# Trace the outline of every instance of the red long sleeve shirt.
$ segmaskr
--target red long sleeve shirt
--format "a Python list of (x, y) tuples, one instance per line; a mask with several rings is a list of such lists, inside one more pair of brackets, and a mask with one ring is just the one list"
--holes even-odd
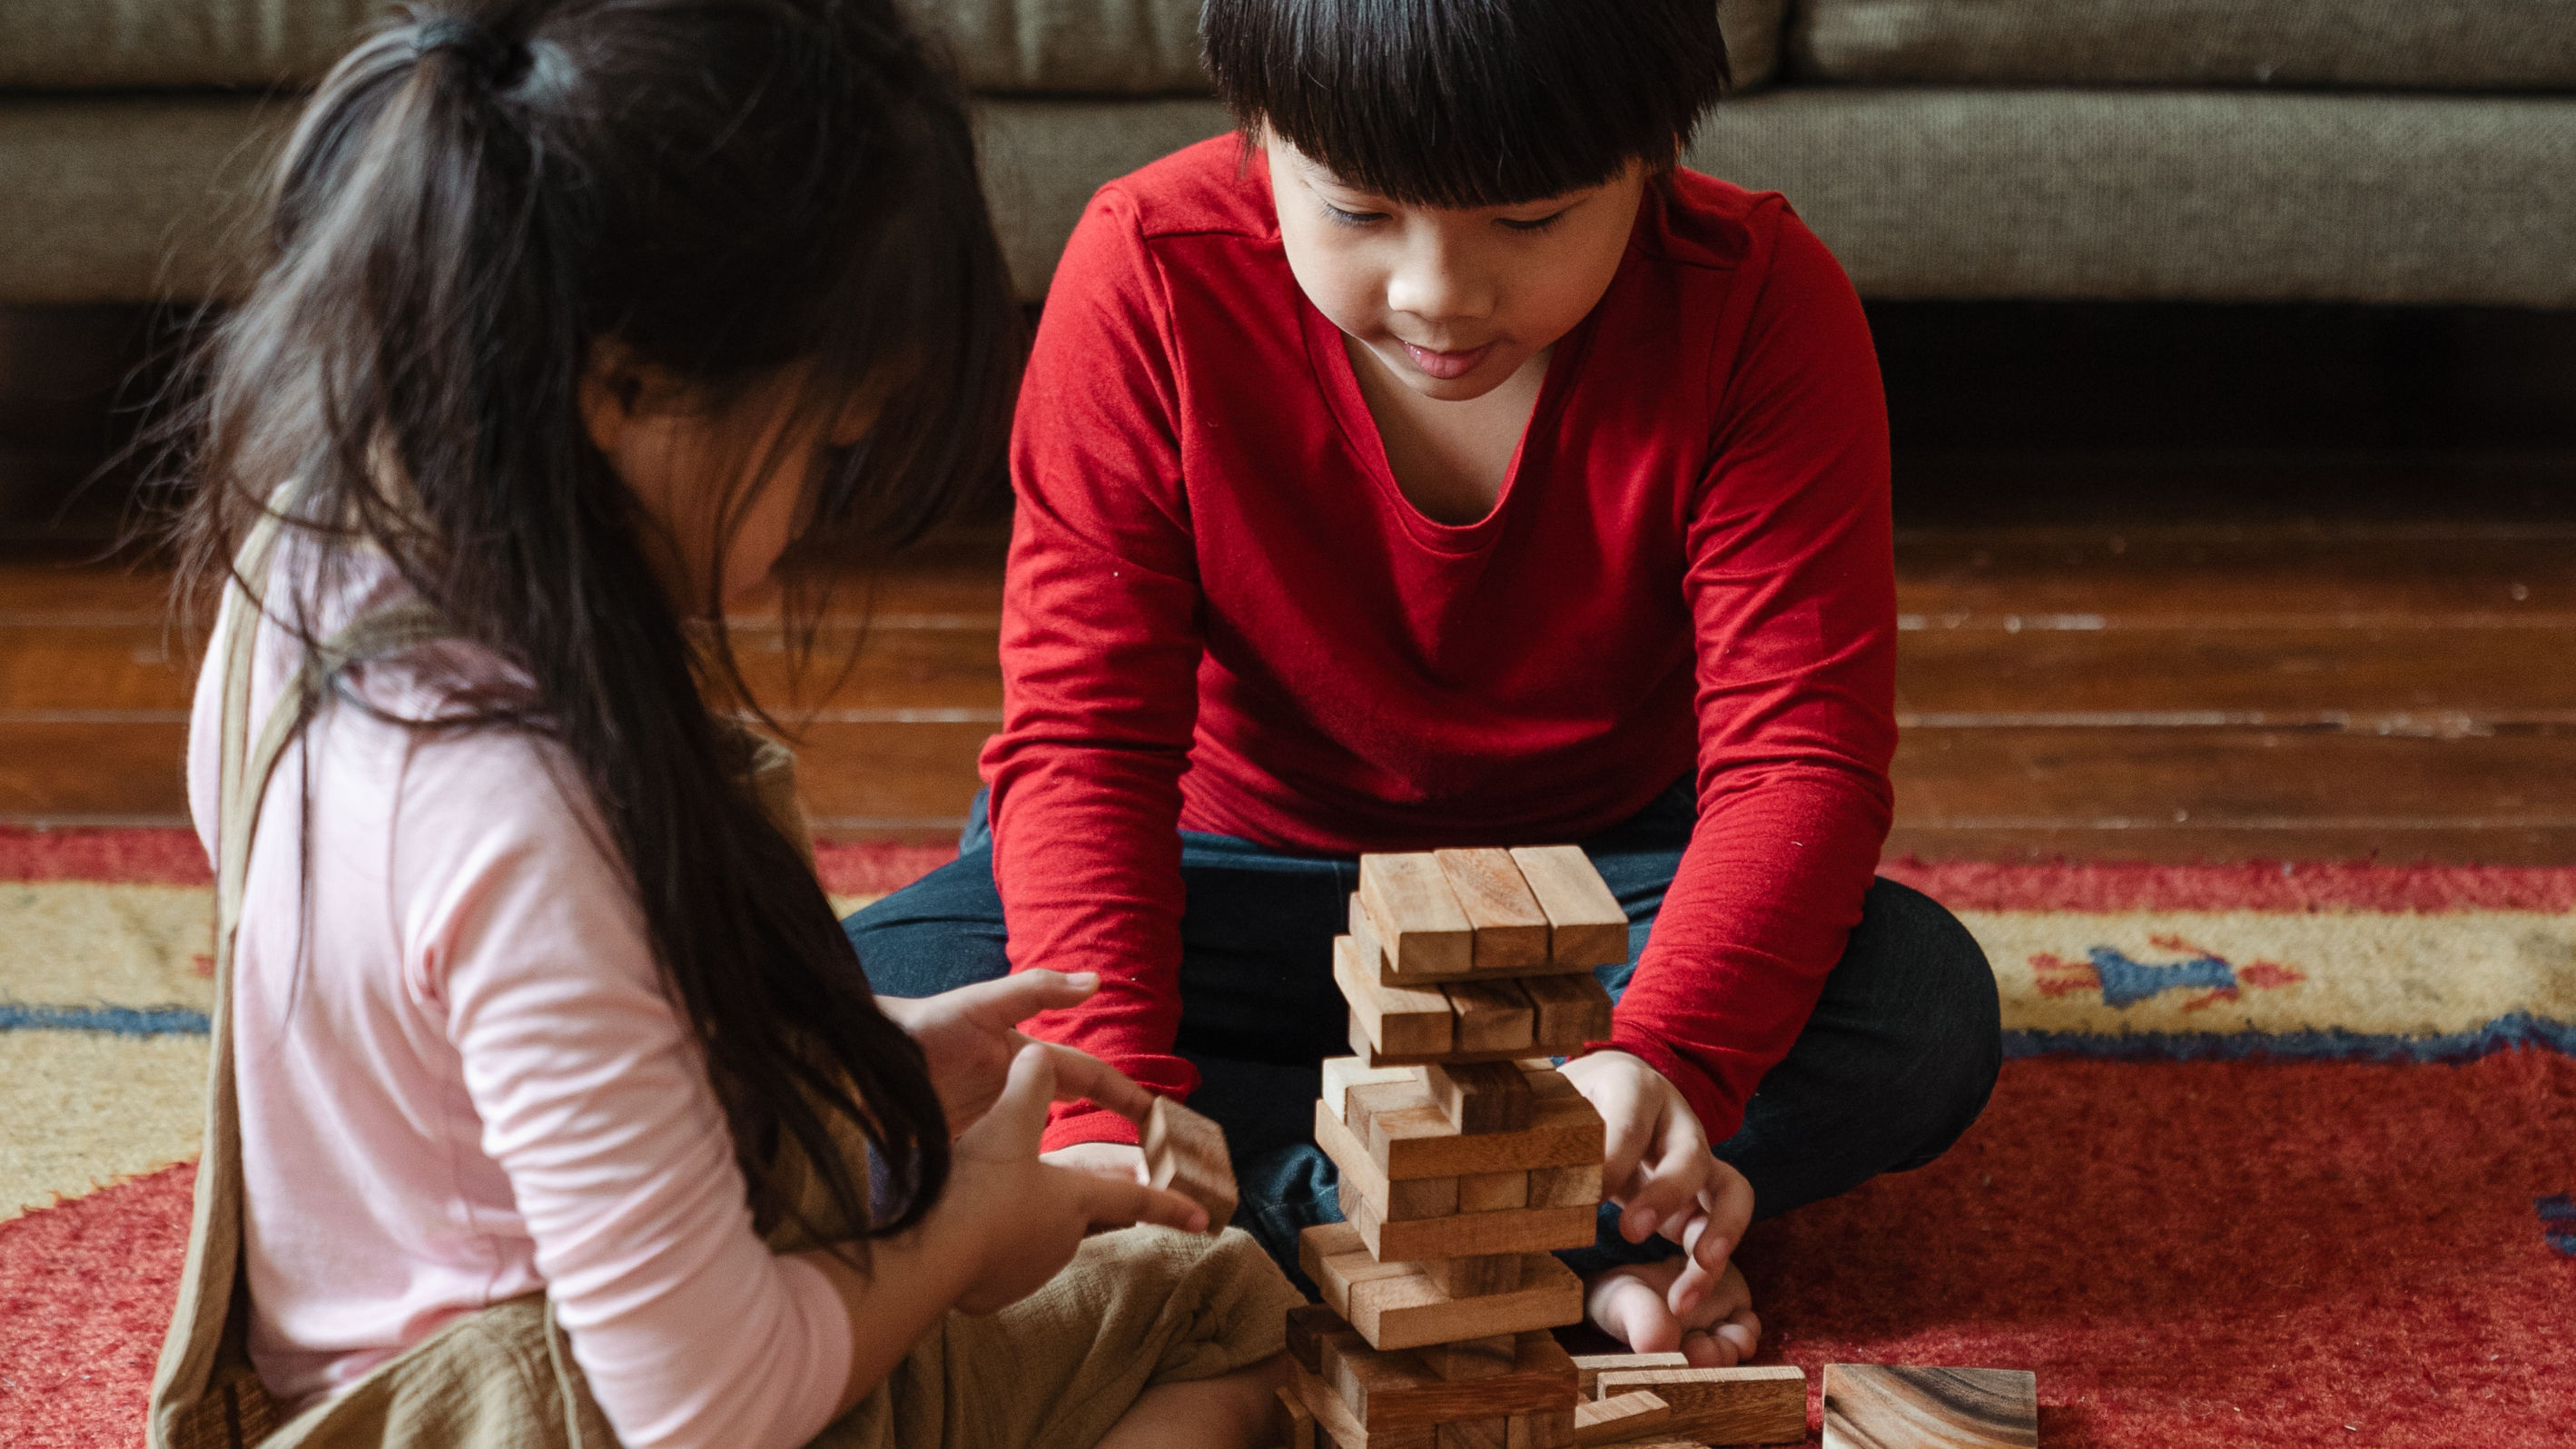
[[(1425, 518), (1399, 492), (1336, 330), (1302, 295), (1284, 258), (1266, 177), (1229, 136), (1197, 145), (1102, 188), (1059, 263), (1023, 387), (1012, 457), (1018, 505), (1004, 599), (1005, 724), (983, 753), (1012, 967), (1099, 971), (1104, 985), (1083, 1007), (1040, 1017), (1035, 1033), (1094, 1052), (1159, 1091), (1186, 1096), (1197, 1078), (1172, 1049), (1181, 1015), (1179, 826), (1316, 854), (1570, 841), (1622, 821), (1695, 764), (1699, 819), (1610, 1038), (1678, 1085), (1715, 1141), (1731, 1135), (1758, 1080), (1794, 1043), (1858, 915), (1890, 817), (1895, 628), (1884, 404), (1863, 312), (1835, 261), (1781, 200), (1683, 170), (1646, 196), (1625, 257), (1597, 308), (1556, 346), (1518, 457), (1490, 515), (1457, 527)], [(1135, 1138), (1125, 1120), (1082, 1104), (1059, 1109), (1045, 1145)]]

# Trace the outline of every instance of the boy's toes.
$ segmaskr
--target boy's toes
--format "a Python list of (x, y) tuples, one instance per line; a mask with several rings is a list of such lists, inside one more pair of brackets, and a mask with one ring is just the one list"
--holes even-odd
[(1627, 1344), (1633, 1352), (1665, 1352), (1681, 1346), (1682, 1326), (1669, 1310), (1664, 1294), (1672, 1272), (1662, 1264), (1612, 1269), (1595, 1277), (1588, 1285), (1586, 1297), (1587, 1316), (1596, 1327)]
[(1738, 1363), (1742, 1355), (1730, 1340), (1716, 1336), (1708, 1329), (1692, 1329), (1684, 1334), (1680, 1350), (1688, 1359), (1692, 1367), (1731, 1367)]

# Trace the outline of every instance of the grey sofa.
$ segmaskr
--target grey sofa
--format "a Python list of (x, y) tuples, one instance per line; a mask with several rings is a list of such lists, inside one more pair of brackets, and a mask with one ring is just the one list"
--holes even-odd
[[(1865, 295), (1883, 298), (2159, 299), (2576, 306), (2576, 0), (1724, 0), (1741, 87), (1701, 131), (1690, 164), (1743, 184), (1785, 192), (1840, 256)], [(140, 302), (217, 295), (237, 274), (239, 219), (284, 115), (382, 0), (0, 0), (0, 305)], [(1095, 185), (1227, 125), (1196, 63), (1195, 0), (923, 0), (981, 98), (990, 189), (1018, 285), (1041, 298), (1062, 241)]]

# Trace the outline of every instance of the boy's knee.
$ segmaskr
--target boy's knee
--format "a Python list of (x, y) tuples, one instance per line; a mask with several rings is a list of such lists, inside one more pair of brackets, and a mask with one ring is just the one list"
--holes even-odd
[(1907, 1167), (1929, 1162), (1951, 1146), (1981, 1114), (1997, 1079), (2001, 1062), (2000, 1006), (1992, 967), (1975, 937), (1944, 906), (1911, 888), (1884, 879), (1875, 882), (1868, 899), (1864, 927), (1882, 933), (1878, 944), (1899, 968), (1891, 974), (1903, 997), (1891, 1019), (1906, 1038), (1899, 1103), (1918, 1119), (1916, 1151)]
[(989, 853), (978, 852), (963, 856), (845, 918), (842, 924), (876, 993), (893, 996), (923, 997), (1000, 976), (1008, 972), (1006, 938), (998, 892), (992, 881)]

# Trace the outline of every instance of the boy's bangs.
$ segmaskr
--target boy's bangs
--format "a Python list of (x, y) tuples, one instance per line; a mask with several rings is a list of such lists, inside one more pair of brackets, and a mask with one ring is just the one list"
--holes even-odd
[(1658, 170), (1674, 161), (1701, 113), (1723, 93), (1728, 73), (1713, 0), (1208, 0), (1202, 14), (1203, 41), (1219, 95), (1247, 128), (1265, 124), (1344, 181), (1396, 202), (1464, 208), (1523, 204), (1598, 185), (1638, 159)]

